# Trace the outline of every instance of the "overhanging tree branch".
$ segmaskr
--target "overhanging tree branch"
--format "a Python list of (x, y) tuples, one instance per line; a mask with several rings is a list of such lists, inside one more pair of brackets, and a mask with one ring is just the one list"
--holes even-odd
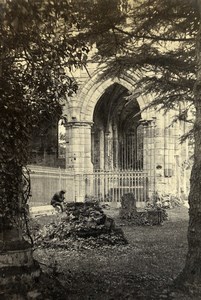
[(195, 41), (195, 38), (190, 37), (188, 38), (184, 38), (168, 37), (164, 37), (161, 35), (142, 35), (128, 32), (128, 31), (121, 29), (115, 26), (113, 26), (113, 29), (117, 31), (130, 37), (130, 38), (143, 39), (143, 40), (145, 39), (158, 41), (162, 41), (179, 42), (191, 42)]

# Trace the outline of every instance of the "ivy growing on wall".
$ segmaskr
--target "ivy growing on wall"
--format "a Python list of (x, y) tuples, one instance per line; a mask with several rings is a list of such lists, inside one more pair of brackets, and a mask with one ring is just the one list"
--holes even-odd
[(0, 11), (1, 16), (0, 27), (0, 110), (1, 114), (0, 122), (0, 215), (3, 223), (19, 222), (30, 192), (30, 184), (25, 167), (29, 158), (29, 143), (32, 130), (37, 127), (43, 117), (54, 118), (61, 115), (61, 102), (77, 90), (77, 84), (70, 73), (71, 70), (85, 66), (89, 47), (79, 36), (78, 21), (81, 17), (74, 7), (65, 0), (54, 1), (46, 0), (35, 1), (21, 0), (12, 0), (1, 4)]
[[(29, 195), (30, 185), (28, 174), (25, 168), (29, 159), (29, 144), (32, 131), (36, 129), (44, 118), (59, 119), (62, 112), (62, 103), (77, 90), (77, 84), (72, 74), (78, 68), (86, 68), (87, 59), (90, 48), (97, 41), (97, 29), (100, 37), (105, 37), (112, 27), (120, 21), (122, 0), (102, 0), (96, 1), (86, 0), (83, 6), (83, 1), (53, 0), (11, 0), (1, 2), (0, 7), (0, 108), (1, 115), (0, 124), (0, 215), (2, 219), (18, 221)], [(103, 29), (99, 28), (97, 21), (99, 16), (107, 21)]]

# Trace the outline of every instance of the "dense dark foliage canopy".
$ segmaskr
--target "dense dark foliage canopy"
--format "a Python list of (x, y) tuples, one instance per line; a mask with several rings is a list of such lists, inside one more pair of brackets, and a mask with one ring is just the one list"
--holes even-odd
[[(116, 24), (115, 18), (110, 18), (110, 16), (104, 12), (104, 16), (99, 16), (90, 28), (88, 34), (97, 33), (96, 41), (99, 51), (95, 58), (100, 58), (100, 54), (107, 62), (106, 70), (103, 76), (109, 71), (109, 77), (112, 73), (117, 76), (128, 69), (132, 69), (140, 78), (136, 84), (136, 88), (142, 87), (141, 92), (145, 94), (153, 94), (155, 99), (151, 105), (155, 105), (166, 110), (171, 109), (176, 109), (178, 113), (178, 118), (187, 121), (192, 121), (193, 103), (193, 89), (195, 82), (196, 67), (195, 54), (195, 40), (198, 32), (199, 20), (199, 14), (195, 1), (179, 0), (181, 1), (153, 0), (147, 0), (143, 1), (130, 1), (128, 5), (121, 6), (121, 17)], [(189, 110), (192, 112), (188, 115)]]
[(136, 84), (136, 89), (143, 86), (142, 93), (147, 94), (151, 93), (155, 95), (154, 105), (167, 109), (173, 108), (177, 109), (179, 119), (191, 121), (193, 115), (188, 113), (193, 103), (193, 89), (195, 82), (196, 65), (195, 58), (195, 38), (198, 32), (199, 18), (196, 1), (179, 0), (181, 1), (153, 0), (138, 1), (114, 0), (83, 1), (51, 0), (34, 1), (26, 0), (13, 0), (2, 2), (0, 12), (1, 16), (0, 29), (1, 36), (0, 51), (0, 109), (1, 113), (0, 124), (0, 132), (1, 148), (0, 152), (1, 182), (1, 211), (8, 202), (12, 206), (16, 201), (11, 200), (14, 198), (18, 199), (22, 183), (19, 176), (28, 159), (28, 146), (31, 130), (37, 125), (41, 118), (51, 118), (61, 114), (61, 100), (76, 92), (77, 86), (71, 72), (76, 68), (86, 68), (87, 56), (91, 46), (96, 44), (98, 50), (93, 58), (101, 63), (106, 62), (104, 76), (118, 75), (130, 68), (139, 75), (139, 80)]
[(147, 94), (151, 93), (155, 95), (155, 100), (153, 104), (166, 109), (176, 108), (179, 113), (177, 118), (192, 121), (187, 112), (193, 103), (193, 88), (195, 81), (196, 64), (195, 59), (195, 39), (198, 29), (199, 18), (198, 13), (191, 1), (180, 1), (154, 0), (136, 1), (102, 0), (96, 1), (86, 0), (83, 5), (82, 1), (52, 0), (33, 1), (25, 0), (13, 0), (2, 3), (0, 11), (1, 15), (0, 30), (1, 35), (0, 54), (0, 109), (1, 113), (0, 124), (0, 132), (1, 148), (0, 152), (1, 182), (2, 210), (7, 202), (11, 206), (18, 201), (11, 200), (14, 198), (18, 199), (22, 182), (19, 180), (22, 168), (27, 163), (29, 152), (27, 146), (29, 142), (31, 132), (43, 117), (52, 118), (61, 114), (61, 100), (76, 92), (77, 86), (71, 72), (76, 68), (86, 68), (87, 56), (91, 46), (95, 44), (98, 50), (94, 55), (94, 59), (101, 63), (106, 62), (104, 76), (117, 76), (128, 69), (132, 69), (138, 74), (140, 79), (136, 84), (136, 89), (143, 86), (142, 93)]
[(0, 110), (1, 114), (0, 123), (0, 139), (1, 143), (0, 152), (0, 214), (4, 215), (15, 214), (19, 212), (19, 198), (26, 202), (29, 192), (29, 188), (23, 191), (23, 184), (27, 185), (27, 180), (24, 175), (22, 167), (26, 166), (29, 154), (28, 147), (31, 132), (37, 125), (42, 118), (53, 118), (61, 114), (61, 100), (65, 101), (66, 97), (76, 91), (77, 85), (70, 73), (73, 68), (84, 67), (88, 51), (88, 46), (86, 42), (78, 38), (78, 30), (79, 24), (78, 20), (82, 17), (76, 10), (79, 7), (74, 7), (64, 0), (55, 1), (45, 0), (40, 1), (14, 0), (1, 4), (0, 11), (1, 16), (0, 25), (0, 33), (1, 37), (0, 46)]
[[(91, 0), (84, 1), (50, 0), (13, 0), (0, 2), (0, 33), (1, 37), (0, 46), (0, 109), (1, 113), (0, 124), (0, 214), (6, 216), (18, 214), (22, 207), (20, 199), (25, 203), (28, 199), (30, 186), (23, 170), (29, 159), (29, 144), (31, 133), (40, 123), (44, 118), (56, 119), (62, 114), (62, 106), (67, 98), (77, 91), (77, 84), (73, 76), (73, 71), (77, 68), (86, 68), (87, 56), (90, 49), (97, 37), (95, 30), (99, 23), (98, 17), (104, 19), (105, 14), (113, 18), (113, 22), (117, 25), (121, 14), (118, 0), (101, 0), (94, 4)], [(107, 33), (111, 25), (106, 19), (105, 26)]]
[(201, 272), (198, 267), (201, 261), (200, 252), (200, 217), (199, 213), (201, 189), (200, 183), (201, 165), (200, 147), (201, 109), (200, 105), (201, 91), (201, 59), (198, 55), (201, 51), (199, 25), (200, 27), (199, 0), (144, 0), (139, 1), (113, 0), (71, 0), (9, 0), (1, 2), (0, 11), (0, 108), (1, 115), (0, 122), (0, 217), (19, 221), (19, 214), (22, 208), (19, 199), (25, 203), (30, 190), (25, 188), (27, 179), (24, 175), (22, 166), (26, 166), (28, 159), (28, 147), (31, 130), (36, 126), (42, 117), (51, 117), (61, 114), (61, 101), (76, 91), (77, 85), (71, 73), (75, 68), (86, 67), (88, 53), (91, 46), (96, 44), (97, 48), (94, 59), (101, 63), (105, 62), (103, 76), (117, 76), (123, 72), (131, 69), (138, 75), (139, 79), (134, 88), (142, 88), (141, 92), (145, 94), (153, 93), (155, 97), (153, 105), (166, 109), (176, 109), (179, 119), (191, 122), (192, 116), (188, 111), (196, 111), (195, 117), (197, 134), (195, 134), (195, 163), (192, 174), (190, 200), (190, 219), (188, 235), (189, 249), (185, 271), (186, 276), (190, 275), (191, 281), (200, 282)]

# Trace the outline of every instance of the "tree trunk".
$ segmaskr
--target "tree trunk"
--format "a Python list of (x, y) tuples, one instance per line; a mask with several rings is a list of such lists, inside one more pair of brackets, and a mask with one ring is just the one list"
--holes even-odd
[[(191, 174), (190, 182), (189, 205), (189, 217), (188, 236), (187, 234), (188, 242), (188, 251), (185, 266), (181, 274), (178, 279), (183, 283), (187, 283), (197, 285), (201, 285), (201, 24), (197, 37), (196, 47), (197, 69), (197, 76), (196, 83), (194, 89), (196, 116), (194, 128), (195, 147), (194, 152), (194, 163)], [(201, 13), (201, 1), (199, 0), (197, 1), (199, 9)]]
[(28, 289), (35, 283), (35, 279), (39, 277), (40, 273), (40, 269), (38, 263), (34, 261), (32, 253), (32, 247), (28, 242), (23, 239), (22, 230), (22, 222), (23, 204), (21, 200), (23, 192), (22, 177), (22, 168), (18, 166), (15, 162), (9, 162), (4, 164), (0, 173), (1, 198), (0, 213), (0, 292), (6, 294), (8, 291), (14, 294), (20, 294), (20, 291)]

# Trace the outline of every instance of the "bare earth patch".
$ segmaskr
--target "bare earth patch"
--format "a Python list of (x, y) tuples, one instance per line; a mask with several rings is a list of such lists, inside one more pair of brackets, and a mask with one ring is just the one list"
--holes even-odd
[(168, 210), (169, 220), (165, 222), (163, 226), (132, 226), (124, 225), (122, 221), (118, 219), (118, 210), (112, 209), (105, 212), (115, 218), (116, 223), (121, 225), (129, 244), (124, 246), (107, 246), (96, 249), (77, 250), (41, 249), (34, 250), (35, 257), (41, 264), (43, 271), (48, 273), (51, 279), (58, 288), (59, 292), (54, 292), (54, 299), (86, 300), (139, 299), (148, 299), (152, 300), (161, 299), (201, 299), (191, 295), (189, 296), (173, 290), (168, 287), (183, 268), (187, 249), (187, 242), (188, 210), (185, 206)]

